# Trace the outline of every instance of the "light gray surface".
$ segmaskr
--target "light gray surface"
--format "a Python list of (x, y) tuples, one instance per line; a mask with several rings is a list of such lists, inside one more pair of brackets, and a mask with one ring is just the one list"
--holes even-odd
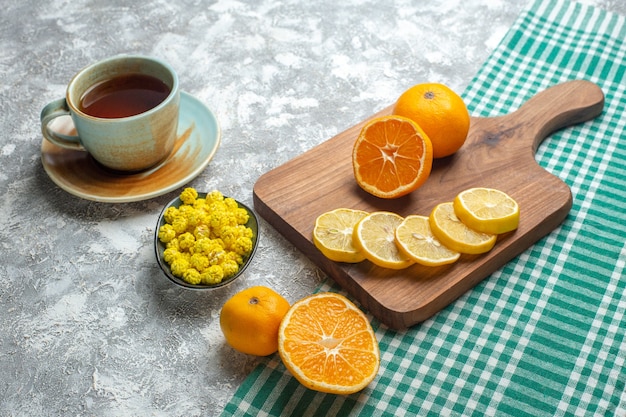
[[(240, 383), (261, 359), (237, 353), (226, 346), (218, 325), (220, 307), (233, 293), (252, 285), (270, 285), (292, 302), (312, 292), (326, 276), (262, 219), (260, 247), (252, 264), (240, 281), (216, 292), (191, 292), (173, 288), (157, 268), (152, 242), (157, 217), (163, 205), (178, 194), (179, 190), (151, 200), (126, 204), (105, 204), (81, 200), (54, 186), (41, 167), (39, 112), (47, 102), (62, 97), (69, 78), (86, 64), (121, 52), (153, 55), (169, 61), (179, 73), (182, 89), (194, 95), (215, 112), (222, 126), (222, 144), (211, 164), (190, 185), (202, 191), (217, 189), (252, 206), (252, 187), (259, 176), (338, 133), (393, 102), (403, 90), (419, 82), (438, 81), (461, 93), (527, 2), (498, 0), (368, 1), (158, 1), (135, 3), (120, 1), (0, 1), (0, 190), (2, 194), (0, 226), (0, 416), (57, 415), (121, 416), (218, 415)], [(587, 0), (589, 4), (626, 14), (626, 3), (619, 0)]]

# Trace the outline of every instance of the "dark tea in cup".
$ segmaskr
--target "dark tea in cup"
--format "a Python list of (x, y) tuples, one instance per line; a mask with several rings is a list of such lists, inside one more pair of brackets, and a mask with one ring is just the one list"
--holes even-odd
[[(164, 161), (173, 151), (177, 136), (180, 102), (180, 94), (178, 76), (170, 65), (156, 58), (134, 55), (118, 55), (92, 64), (79, 71), (69, 82), (65, 97), (48, 103), (42, 110), (40, 118), (43, 137), (60, 148), (88, 152), (99, 165), (118, 172), (134, 173), (155, 167)], [(56, 132), (53, 128), (53, 119), (70, 115), (76, 131), (75, 136)]]
[(121, 118), (128, 117), (143, 113), (155, 107), (165, 100), (170, 93), (170, 88), (161, 80), (148, 74), (123, 74), (97, 83), (84, 93), (80, 101), (80, 110), (89, 115), (100, 118)]

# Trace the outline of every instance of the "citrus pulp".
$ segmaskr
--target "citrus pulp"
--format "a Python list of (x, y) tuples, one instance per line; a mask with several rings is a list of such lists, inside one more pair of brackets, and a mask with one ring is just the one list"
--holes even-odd
[(446, 202), (438, 205), (433, 209), (429, 217), (429, 223), (434, 236), (447, 247), (457, 252), (469, 254), (479, 254), (487, 252), (492, 249), (496, 242), (496, 235), (478, 232), (470, 228), (462, 222), (455, 214), (452, 202)]
[(427, 266), (438, 266), (456, 262), (460, 258), (460, 253), (452, 250), (441, 243), (437, 239), (433, 234), (430, 226), (428, 217), (417, 215), (411, 215), (406, 217), (402, 223), (396, 228), (395, 233), (396, 243), (400, 250), (402, 252), (417, 263)]
[(402, 269), (408, 267), (415, 262), (399, 250), (395, 242), (395, 231), (398, 225), (400, 225), (404, 219), (399, 214), (388, 212), (373, 212), (366, 216), (356, 225), (353, 237), (355, 246), (361, 251), (368, 260), (378, 266), (393, 269)]
[(298, 381), (309, 389), (335, 394), (350, 394), (362, 390), (377, 376), (380, 362), (379, 346), (373, 330), (366, 316), (350, 301), (344, 296), (334, 293), (317, 293), (294, 303), (285, 316), (280, 326), (278, 337), (278, 351), (285, 366)]
[(504, 192), (495, 189), (487, 188), (472, 188), (459, 193), (455, 198), (453, 202), (455, 213), (460, 220), (471, 228), (484, 233), (499, 234), (505, 233), (514, 230), (518, 227), (520, 215), (519, 207), (516, 201)]
[(339, 262), (354, 263), (363, 261), (365, 257), (353, 244), (353, 233), (354, 227), (361, 219), (367, 215), (365, 211), (343, 208), (339, 208), (322, 214), (316, 219), (313, 235), (313, 241), (316, 247), (328, 258), (334, 261)]
[(432, 146), (430, 140), (421, 128), (411, 120), (400, 116), (383, 116), (371, 120), (362, 129), (353, 147), (352, 159), (354, 176), (359, 186), (367, 192), (377, 197), (390, 199), (400, 197), (410, 193), (420, 187), (426, 180), (430, 174), (432, 166)]

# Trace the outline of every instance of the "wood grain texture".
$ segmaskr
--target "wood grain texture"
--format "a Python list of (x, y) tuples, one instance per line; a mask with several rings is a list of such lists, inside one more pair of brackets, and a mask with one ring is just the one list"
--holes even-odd
[[(406, 328), (429, 318), (554, 229), (565, 219), (572, 205), (571, 191), (564, 182), (538, 165), (535, 159), (536, 150), (542, 141), (556, 130), (592, 119), (603, 111), (604, 95), (598, 86), (588, 81), (578, 80), (560, 84), (543, 91), (530, 99), (516, 111), (504, 116), (488, 118), (472, 117), (468, 138), (464, 146), (453, 156), (435, 161), (431, 175), (424, 186), (407, 196), (393, 200), (383, 200), (370, 195), (359, 188), (354, 179), (351, 158), (353, 144), (366, 120), (261, 176), (254, 186), (253, 198), (256, 211), (382, 322), (394, 329)], [(463, 255), (457, 263), (440, 267), (426, 267), (418, 265), (399, 271), (377, 267), (367, 261), (356, 264), (343, 264), (328, 260), (313, 246), (312, 235), (315, 219), (324, 212), (341, 207), (360, 209), (370, 212), (383, 210), (395, 212), (403, 216), (414, 214), (428, 215), (436, 204), (452, 200), (458, 192), (471, 187), (492, 187), (506, 192), (519, 203), (521, 216), (519, 227), (516, 231), (500, 236), (493, 250), (483, 255)], [(372, 116), (379, 116), (391, 113), (391, 106)]]

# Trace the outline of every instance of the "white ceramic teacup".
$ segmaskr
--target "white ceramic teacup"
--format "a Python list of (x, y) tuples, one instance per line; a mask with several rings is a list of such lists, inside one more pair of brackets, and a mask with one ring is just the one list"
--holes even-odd
[[(122, 55), (103, 60), (81, 70), (73, 77), (68, 85), (65, 98), (56, 100), (45, 106), (41, 113), (41, 125), (44, 138), (63, 148), (86, 151), (103, 166), (118, 171), (131, 172), (144, 170), (154, 166), (169, 156), (175, 144), (178, 124), (180, 99), (179, 84), (177, 75), (170, 65), (155, 58), (131, 55)], [(144, 95), (133, 89), (132, 81), (120, 81), (118, 80), (149, 79), (157, 79), (168, 89), (158, 92), (165, 98), (154, 107), (142, 110), (139, 114), (125, 113), (121, 115), (101, 114), (94, 116), (94, 111), (89, 109), (82, 100), (99, 87), (99, 99), (108, 94), (107, 89), (122, 88), (114, 86), (130, 82), (126, 96), (119, 96), (114, 105), (109, 105), (108, 110), (123, 111), (125, 104), (134, 102)], [(51, 129), (53, 119), (70, 114), (77, 132), (76, 136), (65, 135)], [(107, 83), (113, 83), (113, 87), (101, 87)], [(153, 92), (147, 90), (146, 97)]]

